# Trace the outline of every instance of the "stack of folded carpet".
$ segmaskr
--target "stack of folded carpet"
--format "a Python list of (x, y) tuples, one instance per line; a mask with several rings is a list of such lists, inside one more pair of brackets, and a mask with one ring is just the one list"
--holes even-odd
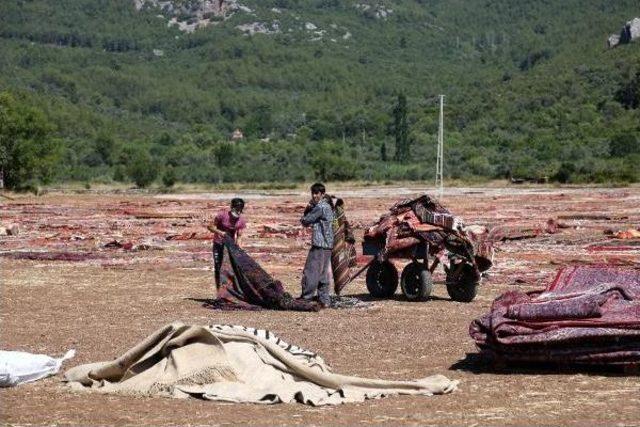
[(640, 270), (606, 266), (576, 266), (561, 269), (552, 283), (543, 291), (528, 292), (512, 291), (503, 294), (494, 301), (489, 313), (473, 321), (470, 326), (470, 334), (483, 354), (502, 361), (531, 362), (550, 362), (564, 364), (595, 364), (640, 365)]

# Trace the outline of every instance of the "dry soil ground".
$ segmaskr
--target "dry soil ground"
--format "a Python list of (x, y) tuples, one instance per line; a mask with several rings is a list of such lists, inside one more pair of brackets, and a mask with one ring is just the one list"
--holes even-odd
[[(640, 225), (640, 189), (514, 188), (494, 189), (454, 189), (447, 195), (443, 203), (469, 223), (539, 225), (554, 217), (567, 227), (558, 234), (502, 243), (495, 256), (495, 265), (483, 282), (476, 300), (468, 304), (450, 302), (443, 285), (436, 286), (433, 300), (412, 304), (400, 298), (377, 302), (373, 309), (327, 310), (317, 313), (274, 312), (220, 312), (203, 308), (195, 299), (213, 296), (210, 245), (200, 217), (224, 206), (232, 194), (189, 194), (154, 196), (102, 194), (53, 194), (0, 201), (0, 224), (19, 223), (20, 235), (0, 237), (1, 298), (0, 303), (0, 347), (56, 355), (75, 347), (79, 353), (67, 366), (113, 358), (163, 324), (176, 320), (197, 324), (228, 323), (271, 329), (288, 341), (318, 351), (339, 373), (394, 379), (411, 379), (439, 373), (460, 381), (459, 390), (449, 395), (429, 397), (396, 397), (337, 407), (312, 408), (297, 404), (266, 406), (223, 404), (203, 401), (132, 397), (71, 392), (55, 377), (0, 392), (0, 422), (8, 424), (145, 425), (399, 424), (508, 425), (636, 425), (640, 423), (640, 377), (595, 371), (586, 372), (526, 367), (517, 369), (493, 367), (474, 357), (475, 348), (467, 333), (470, 321), (488, 310), (494, 297), (515, 286), (527, 291), (545, 286), (559, 266), (578, 263), (640, 264), (640, 246), (620, 245), (603, 234), (606, 228), (617, 230)], [(293, 294), (297, 292), (308, 241), (296, 224), (308, 196), (301, 191), (245, 194), (249, 225), (244, 247), (273, 275), (282, 280)], [(346, 198), (348, 211), (358, 235), (397, 199), (420, 193), (424, 188), (385, 188), (339, 191)], [(345, 294), (367, 296), (362, 277), (347, 287)]]

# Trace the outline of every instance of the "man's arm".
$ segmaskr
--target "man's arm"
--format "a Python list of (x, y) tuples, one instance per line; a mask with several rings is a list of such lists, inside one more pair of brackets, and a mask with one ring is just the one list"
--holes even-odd
[(209, 231), (219, 236), (224, 237), (226, 233), (222, 230), (218, 228), (219, 222), (219, 218), (216, 216), (213, 221), (207, 224), (206, 227)]
[(209, 224), (208, 226), (207, 224), (207, 229), (211, 232), (217, 235), (222, 236), (224, 235), (224, 232), (221, 230), (217, 228), (215, 224)]
[(241, 238), (243, 234), (243, 230), (246, 226), (246, 224), (243, 219), (238, 220), (243, 222), (238, 224), (238, 228), (236, 228), (235, 237), (235, 242), (238, 247), (242, 246), (241, 245)]
[(322, 207), (318, 204), (317, 204), (307, 213), (301, 218), (301, 222), (304, 227), (308, 226), (312, 224), (322, 217), (323, 216), (323, 212)]
[(315, 205), (311, 202), (309, 202), (305, 208), (304, 213), (303, 211), (303, 216), (307, 215), (313, 208)]

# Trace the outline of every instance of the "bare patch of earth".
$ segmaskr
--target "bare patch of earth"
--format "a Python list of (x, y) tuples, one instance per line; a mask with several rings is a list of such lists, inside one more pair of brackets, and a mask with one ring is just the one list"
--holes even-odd
[[(0, 204), (1, 224), (19, 223), (20, 235), (0, 237), (0, 270), (2, 274), (0, 309), (0, 347), (61, 356), (68, 348), (76, 348), (79, 355), (65, 366), (113, 358), (158, 327), (175, 319), (194, 324), (229, 323), (271, 329), (288, 341), (318, 351), (339, 373), (393, 379), (411, 379), (439, 373), (461, 381), (459, 390), (449, 395), (430, 397), (396, 397), (336, 407), (314, 408), (295, 404), (267, 406), (224, 404), (204, 401), (133, 397), (71, 392), (55, 377), (0, 392), (0, 422), (9, 424), (144, 425), (320, 425), (385, 424), (420, 425), (441, 424), (464, 425), (637, 425), (640, 414), (640, 382), (638, 377), (598, 371), (584, 372), (534, 368), (505, 369), (488, 365), (472, 356), (476, 351), (467, 331), (470, 321), (488, 310), (494, 297), (515, 286), (527, 291), (544, 286), (559, 266), (580, 263), (617, 263), (639, 265), (639, 249), (592, 252), (587, 246), (608, 241), (605, 229), (623, 229), (640, 224), (640, 188), (608, 189), (543, 188), (455, 189), (446, 196), (445, 205), (469, 223), (495, 225), (507, 223), (542, 224), (548, 219), (589, 214), (603, 219), (563, 219), (562, 233), (503, 243), (496, 252), (495, 265), (481, 286), (478, 297), (469, 305), (450, 301), (443, 286), (436, 286), (432, 301), (409, 304), (399, 296), (393, 300), (378, 301), (373, 309), (327, 310), (317, 313), (274, 312), (222, 312), (205, 309), (194, 300), (213, 296), (210, 245), (200, 219), (224, 207), (231, 195), (188, 194), (153, 197), (134, 195), (79, 195), (51, 194), (41, 197), (22, 197)], [(293, 191), (254, 193), (261, 197), (248, 197), (246, 248), (270, 273), (284, 282), (291, 293), (299, 293), (299, 277), (307, 251), (307, 239), (265, 232), (264, 224), (296, 229), (307, 195)], [(424, 189), (407, 187), (402, 189), (374, 188), (341, 192), (358, 236), (398, 199), (418, 193)], [(13, 259), (6, 254), (39, 252), (88, 254), (76, 261)], [(150, 246), (145, 250), (131, 251), (105, 245), (113, 240)], [(362, 277), (346, 288), (345, 294), (367, 296)], [(166, 239), (196, 233), (195, 240)]]

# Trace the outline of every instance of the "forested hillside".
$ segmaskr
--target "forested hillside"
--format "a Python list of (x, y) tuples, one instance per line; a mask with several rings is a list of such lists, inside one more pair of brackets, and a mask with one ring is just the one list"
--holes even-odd
[[(434, 178), (439, 94), (445, 94), (445, 176), (450, 178), (547, 177), (562, 182), (640, 181), (640, 41), (607, 50), (605, 40), (640, 12), (638, 0), (528, 1), (494, 0), (257, 0), (227, 1), (220, 13), (198, 11), (205, 2), (194, 0), (155, 1), (111, 0), (14, 0), (0, 2), (0, 162), (10, 187), (30, 182), (135, 180), (138, 184), (184, 182), (430, 179)], [(245, 138), (231, 142), (233, 130), (240, 129)], [(195, 28), (202, 18), (210, 25)]]

